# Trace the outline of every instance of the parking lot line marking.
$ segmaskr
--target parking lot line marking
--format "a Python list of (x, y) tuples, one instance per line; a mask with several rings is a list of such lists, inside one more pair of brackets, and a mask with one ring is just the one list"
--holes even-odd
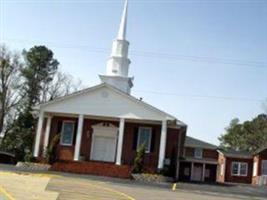
[(0, 193), (3, 193), (8, 199), (9, 200), (17, 200), (9, 193), (1, 186), (0, 187)]

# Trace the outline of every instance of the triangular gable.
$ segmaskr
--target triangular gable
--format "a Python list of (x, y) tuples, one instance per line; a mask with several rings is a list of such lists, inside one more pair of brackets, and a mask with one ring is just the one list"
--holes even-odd
[[(134, 119), (155, 120), (177, 120), (172, 116), (148, 104), (120, 91), (109, 85), (105, 84), (101, 84), (94, 87), (85, 89), (68, 96), (59, 98), (49, 102), (39, 105), (39, 108), (46, 112), (66, 113), (71, 114), (80, 114), (96, 116), (100, 116), (122, 118)], [(184, 125), (182, 121), (180, 125)]]

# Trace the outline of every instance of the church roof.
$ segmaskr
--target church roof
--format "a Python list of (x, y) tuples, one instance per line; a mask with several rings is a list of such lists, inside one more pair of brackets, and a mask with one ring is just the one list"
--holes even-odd
[[(116, 88), (106, 83), (103, 83), (98, 85), (91, 87), (78, 91), (66, 96), (60, 97), (48, 102), (40, 104), (33, 109), (38, 110), (42, 109), (46, 112), (71, 113), (76, 114), (76, 112), (85, 112), (82, 114), (92, 114), (102, 116), (119, 117), (123, 117), (131, 119), (159, 120), (165, 119), (172, 121), (176, 121), (178, 126), (186, 126), (186, 124), (167, 113), (145, 102), (138, 99), (133, 96), (123, 92)], [(109, 99), (98, 97), (104, 92), (103, 89), (107, 89), (112, 92), (110, 95)], [(99, 94), (95, 95), (97, 91)], [(91, 94), (91, 96), (87, 96)]]

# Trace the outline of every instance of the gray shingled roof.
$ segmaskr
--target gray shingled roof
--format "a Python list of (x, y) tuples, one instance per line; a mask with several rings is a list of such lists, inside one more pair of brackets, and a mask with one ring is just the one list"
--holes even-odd
[(246, 151), (238, 151), (230, 149), (224, 150), (220, 149), (219, 152), (223, 153), (224, 155), (228, 157), (243, 158), (252, 158), (252, 154), (250, 152)]
[(189, 136), (186, 136), (185, 145), (185, 147), (195, 147), (207, 149), (217, 149), (217, 146), (206, 142), (200, 140)]
[(263, 146), (265, 147), (260, 148), (256, 151), (255, 151), (254, 155), (258, 154), (267, 149), (267, 146)]

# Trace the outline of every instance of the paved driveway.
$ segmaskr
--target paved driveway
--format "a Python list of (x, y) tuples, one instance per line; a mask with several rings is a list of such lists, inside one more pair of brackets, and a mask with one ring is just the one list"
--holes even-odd
[(127, 180), (90, 176), (64, 174), (62, 177), (52, 178), (48, 185), (47, 190), (52, 191), (59, 192), (59, 200), (66, 200), (76, 199), (101, 200), (224, 200), (253, 199), (266, 200), (267, 194), (267, 188), (263, 188), (248, 186), (232, 186), (229, 191), (229, 186), (202, 185), (179, 183), (176, 191), (171, 191), (171, 185), (167, 184), (161, 185), (148, 185)]
[(246, 196), (250, 198), (254, 198), (257, 197), (262, 198), (266, 198), (267, 200), (267, 187), (265, 186), (260, 187), (258, 186), (254, 186), (247, 184), (228, 184), (220, 185), (202, 184), (182, 183), (178, 183), (177, 186), (180, 190), (186, 190), (190, 192), (205, 194), (209, 194), (216, 193), (223, 195), (226, 195), (224, 194), (235, 196), (235, 195), (242, 196)]
[[(241, 199), (266, 200), (267, 192), (267, 188), (261, 188), (249, 186), (241, 186), (231, 187), (208, 185), (202, 185), (179, 183), (176, 191), (171, 191), (171, 185), (167, 184), (161, 185), (150, 185), (138, 183), (129, 180), (125, 180), (110, 178), (90, 176), (68, 174), (62, 173), (44, 174), (19, 172), (5, 169), (5, 172), (2, 171), (0, 166), (0, 187), (3, 187), (13, 199), (6, 198), (10, 200), (39, 200), (43, 199), (48, 200), (76, 200), (74, 199), (81, 200), (236, 200)], [(4, 196), (0, 189), (0, 200)]]

